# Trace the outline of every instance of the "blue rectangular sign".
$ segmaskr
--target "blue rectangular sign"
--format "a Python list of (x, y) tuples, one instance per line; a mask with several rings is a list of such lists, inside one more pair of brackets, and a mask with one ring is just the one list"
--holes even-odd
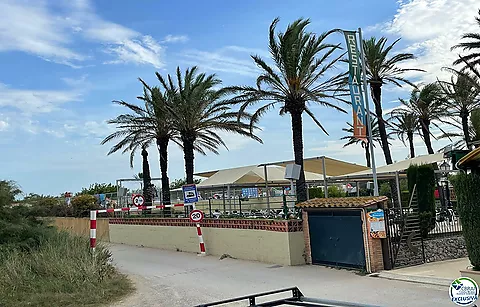
[(199, 201), (197, 189), (195, 184), (188, 184), (190, 185), (186, 185), (182, 186), (183, 195), (184, 201), (184, 203), (195, 203)]

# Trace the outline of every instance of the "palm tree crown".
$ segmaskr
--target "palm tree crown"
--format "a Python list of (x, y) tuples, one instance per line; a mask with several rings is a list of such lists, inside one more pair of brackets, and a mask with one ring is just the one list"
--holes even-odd
[(246, 113), (239, 114), (239, 112), (232, 109), (233, 103), (227, 97), (228, 91), (221, 89), (216, 89), (222, 82), (213, 74), (198, 73), (198, 67), (187, 68), (183, 77), (179, 67), (177, 67), (176, 76), (177, 85), (173, 83), (173, 79), (169, 74), (165, 80), (158, 72), (157, 77), (165, 90), (173, 99), (165, 103), (173, 122), (173, 128), (179, 134), (184, 152), (186, 175), (186, 180), (188, 184), (194, 183), (193, 177), (194, 169), (194, 150), (205, 155), (207, 150), (218, 154), (218, 148), (222, 146), (228, 149), (219, 132), (234, 133), (249, 137), (261, 143), (263, 141), (252, 133), (250, 125), (242, 122), (243, 119), (250, 120), (251, 116)]
[[(452, 49), (460, 48), (466, 51), (475, 51), (467, 55), (462, 58), (467, 61), (474, 65), (480, 64), (480, 33), (466, 33), (462, 35), (462, 39), (470, 39), (470, 41), (460, 43), (454, 46)], [(478, 12), (479, 16), (475, 18), (480, 27), (480, 9)], [(463, 64), (463, 59), (459, 59), (454, 62), (454, 64)]]
[[(351, 123), (347, 122), (347, 128), (342, 128), (342, 131), (349, 133), (345, 136), (340, 138), (342, 140), (347, 140), (343, 147), (349, 146), (351, 145), (360, 143), (365, 150), (365, 155), (367, 167), (371, 167), (371, 160), (369, 144), (369, 140), (367, 137), (367, 142), (354, 136), (354, 128)], [(378, 122), (375, 117), (372, 122), (372, 141), (377, 143), (381, 145), (381, 140), (379, 131), (378, 126)], [(388, 138), (391, 139), (390, 135), (388, 135)], [(372, 145), (375, 146), (375, 144)]]
[(480, 107), (480, 79), (474, 75), (465, 70), (457, 71), (459, 70), (449, 69), (454, 74), (449, 82), (443, 81), (439, 83), (446, 97), (446, 101), (451, 115), (455, 116), (460, 119), (461, 127), (467, 148), (471, 149), (469, 126), (469, 117), (472, 111)]
[(344, 113), (345, 111), (330, 101), (335, 100), (344, 101), (341, 97), (345, 94), (344, 85), (345, 74), (340, 74), (329, 77), (326, 76), (343, 55), (335, 56), (335, 52), (340, 49), (340, 45), (325, 43), (326, 38), (336, 31), (329, 31), (318, 35), (305, 31), (310, 22), (308, 19), (298, 19), (288, 26), (285, 32), (275, 33), (279, 20), (277, 17), (272, 23), (269, 30), (269, 48), (273, 67), (256, 55), (252, 55), (252, 59), (261, 70), (261, 74), (257, 78), (255, 87), (251, 86), (231, 87), (230, 89), (240, 94), (235, 98), (241, 105), (240, 110), (241, 114), (248, 108), (258, 103), (262, 103), (253, 114), (251, 121), (252, 125), (268, 111), (278, 106), (280, 115), (291, 114), (295, 163), (302, 167), (299, 180), (297, 180), (296, 188), (297, 199), (304, 202), (307, 198), (307, 194), (303, 169), (303, 156), (302, 113), (306, 113), (323, 132), (328, 133), (309, 107), (314, 104), (335, 109)]
[(414, 55), (410, 53), (399, 53), (391, 56), (393, 48), (400, 39), (395, 40), (392, 44), (387, 46), (387, 39), (383, 37), (377, 40), (374, 36), (368, 40), (364, 40), (363, 44), (368, 82), (370, 85), (372, 98), (375, 106), (375, 113), (378, 119), (379, 131), (382, 142), (382, 147), (384, 154), (386, 164), (392, 164), (392, 160), (387, 138), (387, 133), (383, 117), (383, 113), (381, 101), (381, 89), (384, 84), (391, 83), (397, 86), (401, 87), (403, 82), (413, 86), (410, 81), (404, 78), (403, 74), (410, 71), (423, 71), (419, 69), (402, 68), (397, 65), (408, 60), (414, 59)]
[(409, 145), (410, 155), (410, 159), (415, 157), (414, 139), (414, 135), (418, 134), (419, 124), (417, 116), (409, 111), (405, 109), (396, 109), (390, 113), (389, 124), (391, 133), (396, 134), (406, 147), (406, 140)]
[(431, 135), (430, 126), (432, 124), (445, 133), (436, 123), (436, 121), (440, 121), (443, 116), (447, 115), (447, 111), (445, 102), (445, 98), (438, 83), (431, 83), (426, 85), (420, 89), (417, 88), (412, 91), (410, 99), (408, 101), (400, 99), (401, 102), (410, 113), (415, 115), (418, 119), (420, 130), (429, 154), (433, 154), (434, 152), (432, 147), (430, 135)]

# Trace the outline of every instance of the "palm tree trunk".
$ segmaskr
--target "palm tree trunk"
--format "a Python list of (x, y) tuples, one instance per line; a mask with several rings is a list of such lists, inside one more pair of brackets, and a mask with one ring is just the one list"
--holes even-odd
[(194, 144), (195, 138), (190, 136), (182, 136), (184, 151), (185, 170), (186, 174), (186, 183), (189, 184), (194, 184), (193, 176), (194, 172)]
[(469, 114), (468, 110), (462, 110), (460, 114), (462, 122), (462, 128), (466, 144), (467, 147), (470, 151), (472, 148), (472, 146), (470, 142), (469, 128), (468, 121)]
[(300, 112), (290, 112), (292, 120), (293, 148), (294, 150), (295, 164), (300, 165), (301, 169), (299, 178), (296, 182), (296, 186), (297, 202), (303, 202), (307, 200), (307, 191), (306, 187), (304, 170), (303, 159), (303, 136), (302, 113)]
[(375, 108), (375, 112), (377, 117), (379, 132), (381, 140), (382, 149), (384, 154), (386, 164), (392, 164), (393, 162), (391, 157), (391, 153), (389, 147), (387, 134), (385, 124), (383, 118), (383, 112), (381, 102), (381, 84), (373, 83), (371, 85), (372, 97), (374, 102)]
[(367, 141), (364, 146), (365, 146), (365, 150), (366, 166), (369, 168), (371, 168), (371, 160), (369, 146), (369, 142)]
[[(386, 164), (388, 165), (393, 163), (389, 146), (387, 133), (385, 123), (383, 119), (383, 112), (381, 102), (381, 83), (371, 83), (371, 93), (375, 107), (375, 112), (377, 119), (382, 148)], [(400, 200), (398, 196), (396, 183), (395, 180), (389, 180), (389, 182), (392, 194), (392, 199), (394, 206), (400, 206)]]
[(430, 123), (430, 121), (421, 119), (420, 121), (421, 125), (422, 133), (424, 138), (425, 146), (426, 144), (428, 154), (434, 154), (434, 149), (433, 151), (431, 140), (429, 127)]
[(407, 137), (409, 142), (410, 156), (410, 158), (414, 158), (415, 156), (415, 152), (413, 140), (413, 133), (407, 133)]
[(165, 206), (170, 204), (170, 190), (168, 174), (168, 148), (169, 138), (158, 138), (157, 141), (157, 146), (159, 153), (161, 175), (162, 191), (162, 202)]
[(142, 159), (143, 180), (143, 195), (145, 199), (145, 203), (146, 205), (150, 205), (152, 204), (151, 183), (151, 178), (149, 164), (148, 157), (148, 153), (147, 151), (144, 147), (141, 154), (142, 154), (143, 161)]

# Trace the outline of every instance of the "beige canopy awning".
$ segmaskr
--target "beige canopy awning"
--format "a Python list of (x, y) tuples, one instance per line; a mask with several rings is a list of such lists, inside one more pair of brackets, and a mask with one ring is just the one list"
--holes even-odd
[[(222, 170), (217, 171), (207, 179), (198, 184), (197, 187), (201, 188), (226, 186), (231, 185), (265, 184), (265, 171), (264, 166), (247, 166), (245, 167), (241, 167)], [(285, 167), (272, 165), (266, 167), (267, 169), (267, 180), (268, 184), (287, 184), (290, 182), (286, 179), (284, 179), (285, 171)], [(305, 172), (306, 181), (314, 182), (315, 181), (319, 182), (323, 180), (323, 175), (310, 172)]]
[[(323, 174), (323, 161), (325, 161), (325, 172), (327, 176), (338, 176), (361, 171), (369, 169), (365, 166), (347, 162), (327, 157), (323, 156), (319, 157), (305, 158), (304, 161), (304, 171), (313, 173), (318, 174)], [(209, 178), (215, 174), (220, 171), (229, 171), (236, 172), (243, 168), (241, 167), (236, 168), (221, 170), (217, 170), (195, 173), (196, 176)], [(256, 167), (266, 165), (275, 165), (284, 167), (288, 164), (294, 163), (294, 160), (289, 160), (285, 161), (282, 161), (270, 163), (258, 164), (259, 165), (244, 166), (247, 168)]]
[[(413, 164), (415, 165), (430, 164), (442, 162), (445, 160), (444, 153), (437, 153), (435, 154), (425, 155), (419, 156), (414, 158), (401, 161), (388, 165), (377, 167), (377, 174), (378, 178), (386, 177), (390, 177), (397, 172), (402, 172), (408, 169), (409, 166)], [(361, 171), (352, 173), (340, 176), (332, 177), (328, 177), (329, 181), (355, 179), (371, 179), (373, 175), (371, 169)]]

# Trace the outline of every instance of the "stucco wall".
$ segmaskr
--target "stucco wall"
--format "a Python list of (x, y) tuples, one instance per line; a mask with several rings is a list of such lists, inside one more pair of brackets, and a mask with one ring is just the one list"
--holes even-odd
[[(90, 237), (90, 222), (89, 218), (81, 218), (61, 217), (57, 217), (52, 220), (52, 224), (61, 230), (65, 230), (73, 234)], [(110, 242), (109, 229), (109, 219), (97, 219), (97, 239), (106, 242)]]
[[(302, 232), (281, 232), (260, 230), (217, 228), (204, 227), (202, 230), (207, 252), (210, 255), (220, 256), (226, 254), (238, 259), (250, 260), (283, 265), (295, 265), (304, 264), (304, 244)], [(119, 243), (171, 250), (176, 250), (195, 253), (200, 250), (195, 227), (183, 227), (139, 225), (110, 224), (110, 242)]]

